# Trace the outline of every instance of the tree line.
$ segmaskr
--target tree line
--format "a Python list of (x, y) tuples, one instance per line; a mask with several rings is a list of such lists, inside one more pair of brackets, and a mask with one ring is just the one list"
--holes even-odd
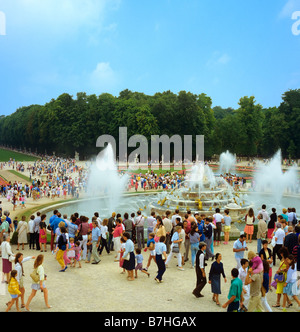
[(180, 135), (183, 141), (184, 135), (204, 135), (205, 145), (205, 159), (209, 159), (214, 155), (227, 150), (240, 156), (251, 157), (270, 157), (280, 149), (284, 158), (300, 158), (300, 150), (296, 147), (300, 146), (300, 89), (286, 91), (282, 96), (282, 101), (278, 107), (265, 108), (256, 101), (253, 95), (240, 98), (237, 109), (230, 108), (212, 107), (212, 99), (204, 93), (198, 94), (182, 91), (177, 94), (167, 91), (150, 96), (143, 93), (124, 90), (117, 97), (107, 93), (98, 96), (94, 94), (88, 95), (83, 92), (78, 92), (75, 98), (66, 92), (44, 105), (32, 105), (19, 108), (9, 116), (0, 116), (0, 145), (15, 148), (35, 151), (41, 154), (53, 154), (70, 157), (74, 157), (75, 150), (79, 153), (82, 160), (100, 153), (95, 143), (98, 137), (105, 134), (111, 135), (118, 141), (119, 127), (127, 127), (128, 137), (138, 134), (143, 135), (150, 141), (151, 135)]

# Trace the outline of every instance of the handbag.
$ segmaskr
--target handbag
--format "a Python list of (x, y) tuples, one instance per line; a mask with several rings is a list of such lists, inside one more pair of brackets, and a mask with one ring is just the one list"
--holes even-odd
[(31, 272), (30, 276), (35, 283), (38, 283), (40, 279), (38, 272), (37, 274), (37, 269), (34, 269), (32, 273)]
[(280, 283), (284, 282), (284, 274), (282, 272), (278, 272), (280, 273), (276, 273), (274, 276), (274, 279), (275, 281)]
[(175, 253), (179, 253), (179, 247), (177, 246), (172, 246), (172, 252)]

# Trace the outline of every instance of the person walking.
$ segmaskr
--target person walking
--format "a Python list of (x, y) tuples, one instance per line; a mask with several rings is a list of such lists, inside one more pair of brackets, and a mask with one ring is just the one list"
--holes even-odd
[(18, 242), (17, 249), (18, 251), (21, 243), (22, 247), (22, 250), (24, 250), (24, 244), (28, 242), (27, 238), (27, 234), (29, 231), (28, 227), (28, 223), (26, 221), (26, 216), (22, 216), (20, 221), (19, 222), (17, 226), (16, 231), (18, 234)]
[(41, 254), (36, 257), (36, 258), (34, 262), (34, 270), (33, 274), (35, 279), (32, 279), (33, 282), (31, 286), (32, 290), (32, 291), (26, 303), (25, 307), (27, 311), (31, 311), (29, 307), (30, 304), (32, 300), (35, 296), (38, 290), (40, 290), (44, 294), (44, 298), (45, 304), (47, 308), (51, 308), (53, 307), (49, 305), (48, 298), (48, 290), (45, 285), (45, 279), (46, 281), (47, 277), (45, 274), (43, 264), (44, 260), (44, 256), (45, 255)]
[(156, 262), (158, 269), (158, 271), (155, 281), (159, 283), (163, 282), (162, 278), (164, 274), (166, 269), (165, 265), (165, 261), (167, 258), (166, 250), (167, 250), (166, 244), (164, 243), (166, 239), (165, 236), (161, 236), (158, 242), (155, 244)]
[(196, 298), (199, 298), (205, 296), (201, 294), (201, 292), (206, 284), (207, 280), (205, 270), (205, 264), (206, 266), (205, 259), (205, 255), (204, 253), (207, 247), (206, 243), (204, 242), (200, 242), (199, 245), (199, 249), (196, 255), (195, 267), (196, 275), (196, 286), (192, 293)]
[[(15, 256), (12, 251), (10, 243), (10, 236), (8, 233), (4, 233), (3, 236), (3, 242), (1, 243), (2, 261), (2, 283), (6, 282), (7, 284), (9, 280), (9, 275), (12, 270), (12, 262), (15, 258)], [(6, 281), (4, 281), (5, 275), (6, 277)]]
[(226, 309), (227, 307), (227, 312), (237, 312), (240, 306), (240, 303), (244, 302), (243, 301), (243, 283), (239, 277), (239, 272), (237, 268), (233, 268), (231, 271), (231, 277), (232, 277), (230, 289), (228, 295), (228, 301), (223, 304), (222, 307)]
[(61, 227), (60, 228), (61, 233), (59, 236), (57, 240), (57, 248), (58, 250), (56, 255), (56, 259), (60, 265), (61, 266), (61, 270), (58, 272), (65, 272), (67, 268), (67, 265), (65, 264), (64, 257), (65, 251), (67, 250), (67, 246), (68, 242), (66, 234), (67, 232), (66, 228), (63, 226)]
[(235, 257), (237, 264), (237, 268), (238, 270), (241, 266), (241, 259), (244, 258), (244, 252), (248, 250), (245, 239), (246, 238), (245, 234), (241, 234), (239, 238), (239, 239), (236, 240), (233, 245), (233, 252), (235, 253)]
[(131, 281), (135, 280), (134, 275), (135, 263), (134, 244), (130, 238), (131, 237), (130, 233), (126, 232), (124, 232), (123, 235), (124, 240), (126, 241), (125, 244), (125, 252), (123, 253), (123, 257), (122, 257), (124, 261), (123, 263), (123, 267), (126, 271), (127, 270), (128, 275), (127, 278), (130, 282)]
[(219, 298), (220, 293), (221, 295), (221, 274), (223, 277), (226, 284), (227, 281), (224, 270), (223, 263), (221, 262), (222, 256), (220, 253), (216, 253), (215, 258), (215, 262), (212, 263), (209, 274), (209, 284), (211, 284), (211, 290), (213, 294), (212, 300), (218, 305), (220, 305)]
[(145, 247), (144, 232), (144, 220), (145, 220), (140, 210), (138, 210), (137, 213), (137, 217), (135, 218), (135, 222), (136, 236), (138, 248), (140, 249)]

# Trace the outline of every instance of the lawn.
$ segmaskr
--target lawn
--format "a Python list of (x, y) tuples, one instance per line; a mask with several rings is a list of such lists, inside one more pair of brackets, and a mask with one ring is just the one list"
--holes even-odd
[(6, 162), (10, 160), (10, 158), (15, 159), (13, 160), (21, 162), (26, 161), (34, 161), (38, 159), (38, 158), (33, 156), (13, 151), (0, 148), (0, 162)]

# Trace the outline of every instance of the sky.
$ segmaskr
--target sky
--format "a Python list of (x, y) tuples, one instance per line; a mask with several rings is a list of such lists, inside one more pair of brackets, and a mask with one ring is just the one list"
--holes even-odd
[(0, 0), (0, 115), (9, 115), (21, 107), (36, 104), (42, 105), (64, 93), (70, 93), (75, 100), (77, 92), (85, 92), (89, 95), (107, 93), (118, 96), (121, 91), (127, 89), (151, 95), (169, 90), (176, 94), (183, 90), (198, 94), (204, 93), (211, 97), (213, 106), (237, 108), (240, 97), (255, 96), (255, 101), (265, 107), (279, 106), (282, 100), (282, 94), (290, 89), (300, 89), (300, 0), (154, 0), (150, 1), (142, 0)]

